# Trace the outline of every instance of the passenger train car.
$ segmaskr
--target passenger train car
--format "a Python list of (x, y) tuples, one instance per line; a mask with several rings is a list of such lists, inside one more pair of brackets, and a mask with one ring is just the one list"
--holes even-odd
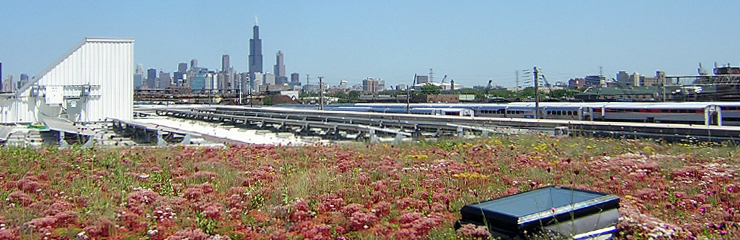
[[(539, 106), (539, 118), (546, 119), (639, 122), (696, 124), (709, 125), (727, 125), (740, 126), (740, 102), (695, 102), (673, 103), (658, 102), (654, 103), (622, 102), (577, 103), (573, 102), (541, 102)], [(450, 115), (476, 117), (521, 118), (534, 118), (536, 106), (535, 102), (519, 102), (506, 104), (448, 104), (444, 103), (414, 104), (390, 104), (368, 103), (330, 105), (325, 106), (325, 110), (391, 113), (405, 113), (409, 111), (413, 114), (438, 115)]]

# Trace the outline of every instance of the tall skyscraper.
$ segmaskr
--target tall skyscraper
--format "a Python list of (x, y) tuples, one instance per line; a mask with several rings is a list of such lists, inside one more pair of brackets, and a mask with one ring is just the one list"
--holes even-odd
[(286, 75), (284, 60), (284, 56), (282, 52), (278, 51), (276, 55), (276, 64), (274, 67), (275, 78), (276, 80), (275, 84), (277, 85), (284, 84), (288, 83), (288, 79)]
[(19, 89), (29, 82), (29, 76), (27, 74), (23, 73), (20, 76), (20, 82), (19, 80), (17, 89)]
[(134, 75), (134, 85), (135, 89), (139, 89), (142, 86), (143, 82), (143, 74), (144, 74), (143, 70), (143, 66), (142, 64), (138, 64), (135, 70)]
[(184, 63), (179, 63), (178, 66), (178, 72), (183, 73), (185, 73), (186, 72), (188, 67), (187, 63), (186, 63), (182, 62)]
[(262, 42), (259, 36), (259, 26), (255, 20), (255, 24), (253, 28), (253, 37), (250, 41), (249, 67), (249, 71), (250, 75), (256, 72), (263, 72), (263, 63), (262, 46)]
[(222, 56), (222, 71), (227, 72), (231, 66), (230, 63), (230, 58), (228, 54)]
[(150, 89), (156, 89), (157, 75), (157, 70), (153, 68), (147, 70), (147, 77), (146, 86)]
[(172, 83), (172, 79), (170, 75), (170, 73), (168, 73), (160, 71), (159, 76), (159, 89), (165, 89), (170, 87)]
[(299, 73), (292, 73), (291, 76), (291, 85), (300, 85)]
[(198, 60), (196, 59), (191, 59), (190, 64), (190, 68), (191, 70), (195, 70), (196, 67), (198, 67)]

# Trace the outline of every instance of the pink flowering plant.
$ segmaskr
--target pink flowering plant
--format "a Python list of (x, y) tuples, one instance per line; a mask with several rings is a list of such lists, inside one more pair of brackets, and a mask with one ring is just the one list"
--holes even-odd
[(53, 149), (0, 148), (0, 239), (458, 239), (487, 239), (491, 236), (485, 227), (464, 225), (456, 231), (453, 227), (461, 206), (550, 185), (558, 185), (613, 194), (621, 198), (617, 239), (729, 239), (740, 234), (740, 197), (738, 148), (730, 144), (701, 144), (661, 143), (647, 140), (597, 139), (585, 137), (551, 138), (540, 136), (495, 136), (481, 139), (445, 139), (398, 144), (319, 144), (306, 147), (249, 145), (220, 148), (200, 147)]

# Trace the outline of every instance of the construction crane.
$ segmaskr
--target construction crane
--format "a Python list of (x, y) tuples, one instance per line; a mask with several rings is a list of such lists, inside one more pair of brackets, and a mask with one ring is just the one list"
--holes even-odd
[(483, 96), (484, 94), (485, 99), (481, 101), (489, 102), (489, 95), (488, 95), (490, 88), (491, 90), (492, 84), (492, 79), (489, 79), (489, 81), (484, 91), (484, 92)]
[(553, 90), (550, 83), (547, 80), (544, 74), (540, 73), (541, 78), (544, 80), (545, 84), (548, 88), (549, 92), (548, 95), (551, 96), (552, 96)]

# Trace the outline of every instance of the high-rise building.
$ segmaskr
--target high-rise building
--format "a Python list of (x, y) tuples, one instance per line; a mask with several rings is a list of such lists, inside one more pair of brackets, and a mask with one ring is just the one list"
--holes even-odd
[(271, 73), (268, 73), (264, 74), (264, 85), (275, 85), (275, 75)]
[(298, 73), (292, 73), (291, 76), (291, 80), (289, 84), (289, 85), (294, 86), (300, 86), (301, 84)]
[(9, 74), (7, 78), (3, 84), (5, 85), (3, 86), (4, 92), (15, 92), (16, 88), (16, 85), (14, 80), (14, 76), (11, 74)]
[(146, 84), (148, 88), (152, 89), (156, 89), (157, 85), (156, 83), (157, 81), (157, 70), (153, 68), (151, 68), (147, 70), (147, 77)]
[(228, 54), (222, 56), (222, 71), (226, 72), (227, 71), (228, 71), (231, 66), (230, 63), (230, 58)]
[(185, 73), (186, 72), (188, 68), (188, 64), (183, 62), (178, 64), (178, 72), (183, 73)]
[(375, 93), (379, 92), (379, 85), (380, 81), (376, 80), (373, 78), (367, 78), (363, 80), (363, 92), (368, 93)]
[(190, 80), (190, 85), (193, 90), (205, 90), (206, 88), (206, 84), (207, 74), (197, 73), (199, 74), (195, 74), (192, 80)]
[(276, 63), (274, 67), (275, 75), (276, 82), (275, 83), (276, 85), (287, 84), (288, 80), (286, 74), (284, 60), (284, 56), (282, 52), (278, 51), (276, 55)]
[(190, 64), (190, 69), (193, 70), (197, 67), (198, 67), (198, 60), (196, 59), (191, 59)]
[(159, 89), (165, 89), (170, 87), (172, 83), (172, 79), (170, 75), (170, 73), (168, 73), (160, 71), (159, 76)]
[(630, 83), (629, 80), (629, 74), (625, 71), (619, 71), (616, 75), (616, 80), (618, 85), (621, 86), (633, 86), (633, 83)]
[(29, 82), (29, 76), (27, 74), (23, 73), (20, 76), (20, 82), (19, 80), (17, 89), (19, 89)]
[(259, 27), (256, 21), (253, 30), (253, 37), (250, 41), (249, 67), (250, 76), (253, 76), (253, 73), (259, 72), (263, 72), (263, 63), (262, 46), (262, 42), (259, 36)]
[(186, 80), (187, 80), (187, 76), (186, 74), (188, 66), (188, 64), (183, 62), (178, 64), (178, 71), (173, 73), (173, 81), (176, 86), (187, 86), (189, 85)]
[(264, 84), (264, 75), (260, 72), (257, 72), (250, 74), (251, 86), (253, 90), (254, 91), (259, 89), (259, 86)]
[(138, 64), (136, 70), (135, 68), (134, 77), (134, 87), (135, 89), (139, 89), (142, 86), (143, 82), (143, 74), (144, 74), (143, 70), (143, 66), (142, 64)]
[(633, 85), (634, 86), (642, 86), (642, 81), (641, 81), (644, 77), (645, 76), (640, 76), (642, 75), (636, 72), (634, 72), (629, 76), (629, 80)]

